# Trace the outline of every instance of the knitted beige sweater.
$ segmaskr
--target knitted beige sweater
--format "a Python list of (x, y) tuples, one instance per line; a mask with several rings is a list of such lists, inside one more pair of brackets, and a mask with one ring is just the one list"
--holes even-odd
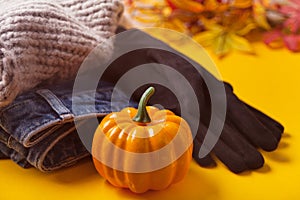
[(104, 61), (108, 59), (112, 52), (112, 40), (108, 39), (113, 35), (122, 12), (123, 7), (119, 0), (30, 0), (0, 0), (0, 103), (0, 107), (5, 106), (12, 102), (17, 95), (42, 83), (48, 81), (65, 79), (74, 77), (83, 60), (92, 49), (100, 44), (100, 55)]

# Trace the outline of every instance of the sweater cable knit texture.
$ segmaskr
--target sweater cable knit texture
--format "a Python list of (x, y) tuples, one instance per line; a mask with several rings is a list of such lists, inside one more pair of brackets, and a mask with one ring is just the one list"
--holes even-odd
[(123, 7), (119, 0), (58, 0), (54, 1), (30, 0), (14, 0), (8, 1), (0, 0), (1, 11), (0, 12), (0, 107), (6, 106), (14, 100), (17, 95), (42, 83), (63, 80), (74, 77), (84, 59), (93, 48), (99, 47), (99, 55), (105, 62), (110, 56), (113, 49), (113, 42), (110, 38), (114, 33), (123, 10)]

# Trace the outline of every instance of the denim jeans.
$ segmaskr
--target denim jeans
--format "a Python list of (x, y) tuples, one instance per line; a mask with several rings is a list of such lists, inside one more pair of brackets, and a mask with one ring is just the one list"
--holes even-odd
[[(81, 159), (90, 155), (89, 151), (84, 146), (76, 130), (74, 123), (74, 117), (80, 117), (80, 126), (87, 126), (82, 128), (95, 130), (98, 127), (88, 127), (92, 123), (87, 123), (91, 118), (91, 116), (96, 116), (99, 120), (112, 111), (111, 102), (111, 97), (113, 90), (113, 86), (105, 82), (101, 82), (96, 89), (95, 97), (93, 97), (94, 90), (86, 90), (76, 93), (73, 97), (81, 101), (76, 115), (72, 110), (72, 102), (73, 82), (69, 81), (55, 86), (39, 87), (21, 95), (10, 105), (0, 110), (0, 158), (8, 157), (15, 162), (24, 168), (33, 166), (42, 171), (50, 171), (72, 165)], [(130, 106), (136, 107), (136, 102), (126, 102), (122, 93), (117, 93), (113, 110), (119, 110), (125, 107)], [(91, 113), (89, 102), (92, 98), (95, 102), (94, 106), (96, 113)]]

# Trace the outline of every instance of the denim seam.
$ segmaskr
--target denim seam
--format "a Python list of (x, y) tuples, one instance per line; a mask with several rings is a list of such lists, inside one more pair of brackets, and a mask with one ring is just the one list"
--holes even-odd
[(34, 145), (42, 140), (51, 133), (45, 134), (43, 135), (36, 140), (34, 141), (30, 141), (31, 137), (36, 133), (44, 130), (52, 126), (55, 124), (59, 123), (62, 120), (60, 119), (55, 119), (53, 120), (47, 121), (43, 123), (39, 124), (41, 125), (32, 126), (27, 129), (28, 133), (24, 136), (26, 137), (21, 138), (20, 141), (25, 147), (30, 147)]
[[(61, 167), (62, 163), (58, 163), (55, 165), (51, 166), (51, 168), (44, 169), (46, 168), (43, 167), (43, 163), (48, 153), (55, 145), (55, 144), (65, 137), (71, 133), (75, 130), (76, 130), (76, 126), (70, 128), (70, 129), (59, 136), (53, 141), (51, 143), (44, 152), (40, 156), (36, 162), (36, 164), (37, 168), (44, 172), (54, 170)], [(82, 121), (81, 123), (83, 123)]]
[[(4, 154), (9, 157), (11, 156), (11, 153), (7, 152), (7, 150), (11, 150), (11, 149), (7, 147), (6, 143), (5, 143), (1, 141), (0, 142), (0, 151)], [(5, 147), (2, 147), (3, 146)], [(6, 149), (3, 149), (4, 148)]]
[(74, 121), (89, 119), (93, 118), (94, 117), (104, 117), (109, 114), (111, 113), (109, 112), (103, 112), (99, 113), (92, 113), (81, 115), (75, 117)]
[[(55, 122), (55, 120), (42, 124), (39, 126), (35, 128), (30, 132), (28, 133), (26, 138), (22, 141), (22, 144), (26, 147), (30, 147), (36, 144), (58, 129), (60, 126), (57, 125), (61, 124), (59, 119), (57, 122), (57, 118)], [(51, 127), (51, 129), (33, 140), (32, 138), (37, 134), (40, 132), (42, 132)], [(40, 127), (43, 126), (45, 127)]]
[(15, 139), (10, 135), (7, 140), (7, 144), (6, 142), (7, 147), (12, 149), (13, 148), (11, 144), (13, 139)]
[(8, 140), (8, 138), (10, 134), (8, 134), (0, 125), (0, 134), (1, 138), (0, 136), (0, 142), (5, 143), (6, 144)]
[(47, 89), (40, 89), (42, 90), (37, 90), (36, 93), (43, 97), (48, 103), (55, 112), (64, 120), (72, 119), (74, 117), (70, 110), (68, 109), (56, 95), (49, 90)]
[[(52, 170), (49, 168), (47, 168), (47, 170), (43, 167), (43, 163), (49, 151), (54, 147), (56, 143), (70, 133), (76, 129), (75, 127), (71, 127), (68, 131), (64, 132), (64, 134), (63, 134), (58, 137), (53, 141), (52, 142), (45, 150), (40, 156), (37, 160), (36, 163), (37, 168), (43, 171)], [(56, 168), (54, 167), (59, 165), (59, 164), (56, 165), (51, 167), (52, 168)]]
[[(29, 128), (34, 131), (29, 132), (26, 136), (28, 137), (21, 139), (22, 144), (26, 147), (30, 147), (34, 145), (42, 140), (46, 137), (51, 133), (50, 131), (45, 134), (44, 134), (37, 139), (33, 141), (30, 141), (31, 138), (30, 135), (34, 135), (36, 132), (40, 132), (50, 127), (51, 127), (52, 124), (60, 124), (69, 122), (69, 120), (68, 121), (64, 121), (56, 119), (54, 120), (48, 121), (38, 126), (32, 127)], [(102, 112), (104, 113), (91, 113), (75, 117), (75, 119), (71, 120), (70, 121), (74, 121), (76, 118), (76, 121), (80, 120), (87, 119), (94, 117), (94, 116), (99, 117), (103, 117), (110, 113), (106, 113)]]
[(29, 143), (27, 145), (27, 141), (30, 140), (30, 137), (28, 137), (38, 130), (41, 131), (49, 127), (51, 126), (42, 127), (44, 128), (42, 129), (37, 129), (38, 127), (43, 126), (46, 124), (50, 124), (59, 122), (60, 120), (55, 119), (53, 120), (47, 121), (41, 124), (33, 126), (29, 126), (26, 131), (27, 133), (22, 138), (18, 139), (4, 127), (2, 121), (1, 123), (1, 118), (4, 119), (3, 115), (6, 111), (10, 110), (19, 109), (20, 106), (26, 105), (26, 102), (33, 101), (31, 100), (25, 100), (25, 101), (11, 105), (11, 106), (4, 108), (6, 109), (1, 110), (0, 115), (0, 127), (6, 132), (12, 135), (15, 139), (20, 141), (20, 143), (25, 144), (23, 145), (27, 147), (31, 146), (39, 141), (32, 143), (33, 144)]
[[(20, 143), (12, 137), (10, 136), (7, 144), (6, 145), (7, 147), (11, 149), (15, 152), (24, 157), (27, 157), (28, 151), (26, 147), (25, 147)], [(13, 143), (14, 141), (16, 145), (12, 145)], [(19, 148), (18, 146), (19, 144)]]
[(10, 105), (0, 110), (0, 118), (4, 117), (3, 116), (3, 112), (4, 114), (7, 110), (11, 110), (16, 108), (14, 107), (18, 107), (25, 104), (25, 106), (27, 102), (36, 101), (33, 99), (25, 99), (27, 100), (23, 100), (22, 102), (17, 102)]

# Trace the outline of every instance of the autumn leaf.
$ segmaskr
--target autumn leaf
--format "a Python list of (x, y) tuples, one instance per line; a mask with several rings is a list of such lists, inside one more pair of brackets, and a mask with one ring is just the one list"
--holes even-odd
[(283, 47), (282, 34), (280, 30), (272, 30), (274, 31), (270, 31), (264, 34), (264, 36), (263, 40), (265, 43), (267, 45), (272, 48), (279, 48)]
[(238, 50), (249, 53), (253, 53), (253, 49), (251, 45), (248, 40), (243, 37), (242, 37), (230, 32), (227, 37), (228, 43), (232, 48)]
[(269, 32), (265, 34), (264, 41), (267, 45), (273, 48), (276, 48), (284, 46), (293, 52), (299, 52), (300, 50), (300, 0), (290, 0), (290, 1), (280, 7), (280, 12), (286, 16), (287, 17), (285, 21), (279, 26), (276, 29)]
[(233, 0), (232, 5), (233, 6), (239, 8), (247, 8), (251, 7), (253, 2), (252, 1), (254, 0)]
[(223, 56), (228, 53), (232, 50), (237, 50), (249, 53), (253, 53), (254, 52), (252, 47), (248, 40), (243, 37), (242, 36), (237, 34), (238, 31), (225, 27), (220, 26), (222, 25), (216, 24), (209, 24), (211, 25), (207, 27), (208, 30), (197, 34), (192, 38), (199, 43), (204, 46), (211, 46), (213, 49), (214, 53), (220, 56)]
[(185, 10), (196, 13), (202, 12), (204, 10), (204, 6), (200, 3), (196, 1), (192, 0), (166, 0), (174, 9), (178, 9), (177, 8)]
[(271, 28), (267, 20), (266, 7), (263, 5), (261, 0), (254, 0), (253, 7), (253, 13), (254, 21), (261, 27), (267, 30), (271, 29)]
[(289, 36), (285, 36), (283, 39), (285, 44), (288, 49), (294, 52), (299, 52), (300, 50), (300, 35), (287, 35)]
[(299, 32), (300, 26), (300, 0), (290, 0), (288, 4), (281, 7), (280, 12), (281, 12), (287, 16), (288, 16), (288, 19), (284, 22), (284, 26), (289, 29), (292, 33), (297, 33), (298, 30)]

